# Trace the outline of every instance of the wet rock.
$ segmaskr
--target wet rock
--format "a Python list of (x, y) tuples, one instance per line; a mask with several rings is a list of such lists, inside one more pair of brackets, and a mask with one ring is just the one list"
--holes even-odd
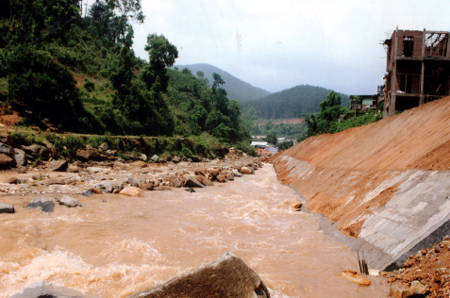
[(195, 191), (195, 190), (191, 188), (188, 188), (184, 190), (190, 193), (194, 193)]
[(44, 146), (36, 144), (33, 144), (29, 146), (21, 146), (21, 149), (25, 151), (26, 154), (30, 154), (35, 158), (39, 157), (44, 160), (48, 160), (51, 156), (51, 152)]
[(158, 162), (159, 158), (158, 155), (155, 154), (151, 157), (151, 161), (156, 162)]
[(67, 172), (73, 173), (77, 173), (81, 171), (82, 169), (82, 168), (76, 165), (69, 165), (67, 169)]
[(192, 176), (188, 176), (186, 179), (184, 186), (187, 187), (195, 187), (204, 188), (205, 186)]
[(97, 161), (102, 159), (102, 158), (99, 152), (95, 149), (89, 149), (85, 150), (81, 150), (77, 151), (76, 155), (76, 159), (77, 158), (83, 161), (88, 161), (93, 160)]
[(232, 171), (235, 177), (241, 177), (244, 175), (238, 171), (234, 169)]
[(222, 173), (225, 175), (226, 180), (230, 181), (234, 181), (234, 175), (232, 171), (228, 170)]
[(18, 178), (16, 177), (11, 177), (7, 179), (3, 182), (5, 183), (12, 184), (17, 184), (18, 180)]
[(142, 196), (142, 192), (139, 188), (133, 187), (127, 187), (123, 189), (118, 193), (120, 194), (130, 196), (137, 196), (141, 197)]
[(165, 162), (171, 161), (172, 159), (172, 157), (168, 154), (162, 154), (161, 156), (162, 160), (163, 158)]
[(0, 213), (15, 213), (14, 207), (13, 204), (4, 204), (0, 203)]
[(62, 179), (56, 178), (49, 178), (51, 179), (44, 180), (39, 182), (39, 184), (49, 186), (47, 185), (52, 185), (56, 184), (60, 185), (64, 185), (65, 183)]
[(180, 179), (178, 178), (172, 178), (171, 181), (171, 185), (174, 187), (180, 188), (182, 185), (182, 183)]
[(356, 271), (350, 270), (345, 270), (339, 274), (339, 276), (348, 280), (359, 285), (364, 286), (369, 286), (371, 285), (371, 281), (359, 275)]
[(153, 183), (142, 183), (141, 185), (141, 189), (146, 190), (152, 190), (154, 186), (153, 187)]
[(65, 195), (60, 199), (55, 198), (56, 201), (59, 202), (60, 205), (64, 205), (68, 207), (75, 207), (79, 206), (82, 207), (82, 205), (79, 201), (69, 196)]
[(137, 158), (138, 159), (142, 161), (146, 162), (148, 159), (147, 155), (146, 155), (142, 153), (138, 155)]
[(215, 176), (219, 175), (220, 172), (219, 169), (215, 168), (210, 168), (209, 170), (208, 168), (208, 173), (212, 175), (213, 177), (217, 177)]
[(78, 291), (72, 289), (61, 287), (55, 287), (48, 283), (41, 281), (25, 288), (19, 292), (9, 298), (94, 298), (96, 297), (85, 295)]
[(113, 156), (117, 155), (117, 150), (114, 150), (108, 149), (105, 153), (109, 155)]
[[(88, 197), (92, 196), (94, 193), (92, 190), (85, 190), (87, 191), (83, 191), (82, 194), (83, 196)], [(101, 194), (101, 190), (97, 190), (100, 192)]]
[(207, 177), (203, 177), (202, 183), (206, 185), (207, 186), (214, 186), (213, 182), (208, 178)]
[(119, 191), (123, 189), (123, 185), (121, 182), (112, 180), (105, 180), (95, 185), (94, 188), (98, 188), (99, 189), (104, 193), (111, 193), (115, 190), (117, 189)]
[(10, 168), (15, 166), (16, 164), (16, 160), (4, 154), (0, 153), (0, 168)]
[(55, 157), (57, 153), (57, 150), (52, 143), (47, 140), (44, 140), (43, 143), (45, 146), (50, 152), (52, 157)]
[(48, 168), (49, 171), (66, 171), (68, 167), (68, 161), (64, 160), (56, 160), (51, 162)]
[(1, 134), (0, 132), (0, 142), (4, 143), (8, 145), (13, 146), (13, 140), (11, 136), (7, 133), (6, 132), (2, 132)]
[(0, 142), (0, 153), (7, 155), (13, 158), (14, 156), (14, 149), (10, 145)]
[(51, 192), (63, 194), (68, 194), (81, 193), (82, 191), (83, 190), (79, 187), (69, 185), (65, 185), (53, 184), (48, 187), (48, 191)]
[(133, 177), (129, 177), (128, 179), (127, 177), (126, 183), (134, 187), (140, 188), (140, 184), (138, 180), (137, 179)]
[(14, 159), (16, 160), (16, 164), (20, 166), (25, 166), (27, 164), (27, 160), (26, 156), (25, 151), (17, 148), (14, 148)]
[(417, 298), (427, 297), (428, 293), (429, 295), (429, 290), (426, 286), (419, 282), (420, 281), (416, 280), (410, 283), (412, 284), (408, 287), (404, 286), (396, 286), (391, 288), (390, 290), (389, 297), (400, 298), (408, 298), (412, 297)]
[(108, 149), (108, 144), (106, 142), (102, 143), (99, 147), (99, 149), (103, 151), (104, 152), (106, 152)]
[(216, 178), (217, 181), (223, 183), (227, 181), (226, 176), (227, 175), (220, 173), (222, 174), (217, 175)]
[(230, 253), (226, 253), (214, 263), (202, 267), (195, 271), (181, 275), (158, 287), (133, 294), (128, 298), (152, 298), (175, 297), (192, 298), (227, 297), (239, 297), (270, 298), (270, 293), (258, 275), (239, 258)]
[(98, 173), (103, 171), (103, 168), (99, 167), (87, 167), (86, 170), (87, 171), (91, 174), (93, 174)]
[(197, 155), (193, 155), (191, 159), (192, 159), (193, 162), (200, 162), (201, 161), (201, 157), (200, 157)]
[(247, 167), (242, 167), (240, 170), (241, 173), (244, 174), (253, 174), (253, 170), (251, 168)]
[(441, 252), (441, 248), (437, 243), (436, 245), (435, 243), (434, 248), (435, 253), (440, 253)]
[(147, 167), (148, 165), (145, 161), (139, 160), (137, 161), (135, 161), (131, 163), (131, 167), (132, 166), (143, 168)]
[(92, 187), (92, 192), (96, 194), (103, 194), (102, 190), (99, 188), (94, 187), (93, 189)]
[(48, 213), (49, 213), (53, 212), (55, 204), (54, 203), (50, 198), (42, 197), (36, 197), (38, 198), (34, 198), (26, 207), (27, 208), (41, 208), (42, 211)]
[(153, 189), (156, 191), (171, 191), (172, 189), (170, 187), (166, 186), (159, 186)]
[(302, 203), (298, 201), (294, 201), (291, 205), (291, 208), (295, 209), (296, 211), (300, 211), (302, 207), (303, 204)]
[(172, 162), (177, 163), (179, 163), (181, 161), (179, 156), (175, 156), (172, 158)]

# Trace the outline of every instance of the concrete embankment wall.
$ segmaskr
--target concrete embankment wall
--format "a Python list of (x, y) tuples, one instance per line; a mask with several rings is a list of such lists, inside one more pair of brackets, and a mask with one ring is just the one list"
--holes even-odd
[(279, 178), (283, 183), (295, 187), (306, 200), (308, 209), (323, 215), (345, 235), (349, 237), (352, 248), (364, 250), (368, 263), (372, 268), (382, 269), (401, 265), (409, 255), (442, 240), (450, 232), (450, 101), (446, 98), (405, 112), (373, 124), (348, 130), (337, 134), (312, 137), (277, 155), (273, 159)]

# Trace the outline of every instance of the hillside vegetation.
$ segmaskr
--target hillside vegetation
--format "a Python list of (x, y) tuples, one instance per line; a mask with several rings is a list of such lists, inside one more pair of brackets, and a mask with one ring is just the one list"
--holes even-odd
[(224, 80), (227, 83), (222, 87), (227, 93), (229, 98), (237, 101), (240, 103), (242, 103), (250, 100), (257, 99), (264, 97), (271, 93), (267, 91), (253, 86), (248, 83), (243, 81), (224, 71), (214, 66), (207, 64), (193, 64), (189, 65), (177, 65), (176, 67), (181, 70), (185, 68), (189, 69), (194, 75), (200, 74), (204, 78), (211, 84), (213, 80), (212, 74), (215, 73), (219, 74)]
[[(307, 85), (301, 85), (280, 92), (274, 93), (263, 98), (247, 102), (241, 104), (244, 110), (252, 108), (255, 110), (258, 117), (270, 119), (277, 119), (298, 118), (301, 114), (308, 113), (315, 113), (320, 111), (320, 103), (325, 100), (331, 90), (325, 88)], [(341, 101), (343, 106), (348, 105), (348, 96), (341, 94)]]
[(210, 87), (204, 80), (189, 73), (168, 70), (176, 61), (179, 50), (162, 35), (148, 34), (145, 49), (149, 55), (149, 62), (137, 58), (132, 49), (134, 34), (130, 22), (143, 23), (145, 18), (141, 10), (140, 1), (96, 0), (89, 8), (85, 17), (81, 16), (80, 2), (76, 0), (62, 1), (32, 1), (11, 0), (3, 1), (0, 15), (0, 99), (10, 104), (23, 118), (21, 124), (28, 125), (34, 124), (44, 129), (48, 126), (66, 131), (103, 134), (158, 136), (187, 135), (210, 135), (204, 139), (215, 139), (220, 142), (245, 145), (248, 141), (250, 128), (243, 124), (239, 104), (234, 100), (229, 100), (223, 86), (226, 82), (216, 73)]

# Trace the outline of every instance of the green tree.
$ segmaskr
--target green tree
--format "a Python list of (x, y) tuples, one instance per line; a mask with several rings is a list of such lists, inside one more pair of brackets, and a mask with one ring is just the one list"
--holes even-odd
[(166, 67), (171, 67), (175, 62), (176, 58), (178, 58), (178, 51), (176, 47), (172, 44), (162, 35), (151, 34), (147, 36), (147, 44), (144, 49), (149, 53), (149, 64), (143, 69), (142, 74), (142, 78), (150, 89), (152, 85), (156, 80), (159, 76), (162, 86), (162, 90), (165, 92), (167, 89), (169, 79), (166, 74)]
[(139, 0), (107, 0), (107, 4), (108, 6), (114, 14), (113, 18), (119, 29), (120, 35), (119, 42), (124, 39), (129, 30), (133, 28), (128, 24), (128, 20), (131, 20), (141, 24), (144, 22), (145, 18), (142, 11), (142, 7)]
[(277, 138), (275, 134), (271, 133), (269, 134), (268, 134), (265, 140), (269, 143), (275, 145), (277, 144)]
[(327, 99), (320, 104), (321, 111), (316, 115), (300, 115), (306, 119), (307, 119), (308, 131), (308, 136), (311, 136), (326, 133), (331, 133), (335, 132), (335, 123), (337, 123), (341, 114), (345, 113), (345, 109), (341, 105), (341, 98), (340, 94), (332, 91), (327, 95)]

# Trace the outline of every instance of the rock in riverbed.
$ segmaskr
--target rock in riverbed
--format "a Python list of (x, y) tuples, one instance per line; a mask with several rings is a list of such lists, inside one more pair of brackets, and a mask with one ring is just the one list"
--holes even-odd
[(0, 213), (15, 213), (14, 206), (11, 204), (1, 204), (0, 202)]
[(42, 281), (25, 288), (19, 292), (9, 298), (12, 298), (55, 298), (94, 298), (96, 297), (85, 295), (80, 292), (75, 290), (62, 287), (55, 287), (48, 283)]
[(73, 198), (69, 196), (65, 195), (63, 195), (61, 199), (55, 199), (60, 205), (64, 205), (68, 207), (76, 207), (78, 206), (82, 207), (82, 205), (80, 202)]
[(49, 213), (53, 212), (55, 203), (49, 198), (41, 197), (36, 197), (38, 198), (34, 198), (26, 207), (27, 208), (36, 208), (40, 207), (43, 212)]
[(371, 281), (361, 276), (356, 272), (352, 270), (343, 270), (345, 271), (341, 272), (339, 276), (348, 280), (359, 285), (364, 286), (369, 286), (371, 285)]
[(258, 275), (239, 258), (230, 253), (226, 253), (215, 262), (202, 267), (195, 271), (184, 274), (177, 277), (158, 287), (133, 294), (128, 298), (160, 298), (173, 297), (194, 298), (227, 297), (270, 298), (270, 293)]

